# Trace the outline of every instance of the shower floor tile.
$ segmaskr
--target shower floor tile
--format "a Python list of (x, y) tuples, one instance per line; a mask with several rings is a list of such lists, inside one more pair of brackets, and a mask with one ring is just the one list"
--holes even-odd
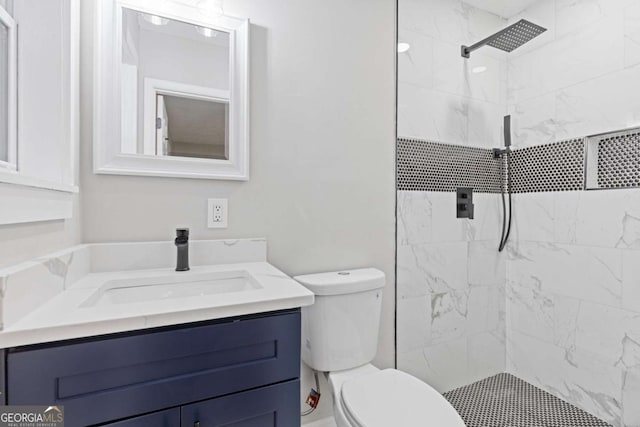
[(609, 424), (562, 400), (510, 374), (503, 373), (451, 391), (443, 394), (459, 412), (467, 427), (611, 427)]

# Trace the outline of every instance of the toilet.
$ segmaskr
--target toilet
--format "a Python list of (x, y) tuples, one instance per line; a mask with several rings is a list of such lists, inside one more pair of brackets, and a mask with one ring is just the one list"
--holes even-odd
[(385, 285), (384, 272), (371, 268), (353, 270), (296, 276), (296, 280), (315, 294), (315, 304), (302, 309), (302, 359), (312, 369), (327, 373), (334, 402), (334, 416), (338, 427), (429, 427), (466, 427), (456, 411), (443, 396), (430, 386), (410, 375), (395, 369), (379, 369), (370, 364), (376, 353), (380, 320), (382, 289)]

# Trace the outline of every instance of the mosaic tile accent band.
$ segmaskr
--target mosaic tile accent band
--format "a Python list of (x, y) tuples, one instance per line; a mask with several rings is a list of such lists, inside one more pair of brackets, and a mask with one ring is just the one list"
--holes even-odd
[(566, 402), (510, 374), (502, 373), (443, 394), (459, 413), (468, 427), (611, 427), (609, 424)]
[[(458, 187), (472, 187), (476, 192), (493, 193), (500, 193), (502, 183), (501, 176), (505, 169), (503, 160), (493, 159), (493, 151), (489, 149), (446, 144), (416, 139), (399, 138), (397, 145), (397, 190), (452, 192)], [(511, 156), (511, 189), (513, 193), (556, 191), (572, 191), (584, 189), (584, 174), (585, 152), (583, 139), (571, 140), (513, 150)]]
[(621, 188), (640, 187), (640, 129), (636, 129), (632, 132), (623, 132), (602, 136), (597, 143), (597, 182), (599, 188)]
[(511, 165), (512, 193), (520, 193), (555, 191), (575, 191), (584, 189), (584, 144), (583, 139), (571, 140), (513, 150), (511, 157)]
[(479, 148), (439, 143), (415, 139), (399, 138), (397, 146), (397, 190), (438, 191), (445, 192), (456, 191), (456, 187), (472, 187), (476, 192), (495, 193), (500, 193), (500, 161), (493, 158), (492, 150)]

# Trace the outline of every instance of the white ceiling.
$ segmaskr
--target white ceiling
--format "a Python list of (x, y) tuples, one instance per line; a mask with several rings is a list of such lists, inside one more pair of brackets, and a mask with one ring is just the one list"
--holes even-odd
[(534, 3), (539, 0), (463, 0), (464, 2), (482, 10), (488, 11), (505, 18), (509, 18), (519, 13)]

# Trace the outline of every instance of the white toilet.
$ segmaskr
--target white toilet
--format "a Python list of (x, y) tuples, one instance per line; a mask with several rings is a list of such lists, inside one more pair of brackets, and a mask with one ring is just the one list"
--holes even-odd
[(370, 364), (376, 353), (381, 310), (382, 290), (385, 284), (384, 272), (371, 268), (356, 270), (296, 276), (296, 280), (313, 292), (316, 296), (314, 305), (302, 308), (302, 358), (306, 364), (317, 371), (327, 372), (334, 399), (334, 414), (338, 427), (430, 427), (466, 427), (456, 411), (440, 393), (415, 377), (394, 369), (380, 370)]

